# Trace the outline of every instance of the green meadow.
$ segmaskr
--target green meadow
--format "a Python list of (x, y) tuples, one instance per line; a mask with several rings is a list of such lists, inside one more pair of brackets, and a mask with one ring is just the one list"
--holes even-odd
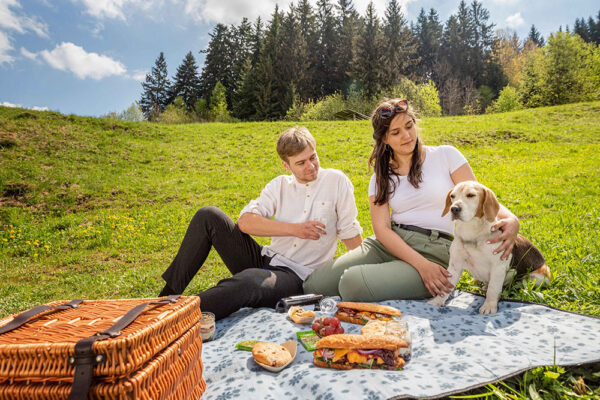
[[(285, 172), (274, 149), (278, 133), (297, 123), (283, 122), (169, 125), (124, 122), (0, 107), (0, 317), (56, 299), (145, 297), (156, 296), (164, 284), (160, 276), (175, 255), (190, 218), (202, 206), (217, 205), (236, 220), (240, 209), (272, 178)], [(454, 144), (468, 159), (478, 179), (493, 190), (501, 201), (521, 219), (521, 232), (539, 246), (552, 270), (553, 283), (541, 290), (520, 282), (505, 290), (502, 297), (534, 301), (568, 310), (600, 316), (600, 101), (490, 115), (431, 118), (419, 122), (422, 139), (429, 145)], [(367, 164), (372, 142), (369, 122), (305, 122), (317, 140), (321, 167), (342, 169), (352, 181), (364, 235), (371, 235), (366, 189), (371, 173)], [(215, 253), (211, 255), (185, 294), (198, 293), (229, 274)], [(599, 394), (600, 376), (597, 366), (580, 372)], [(460, 284), (462, 289), (480, 291), (466, 274)], [(578, 376), (571, 370), (560, 387), (567, 391), (573, 386), (567, 381)], [(498, 388), (506, 397), (513, 392)]]

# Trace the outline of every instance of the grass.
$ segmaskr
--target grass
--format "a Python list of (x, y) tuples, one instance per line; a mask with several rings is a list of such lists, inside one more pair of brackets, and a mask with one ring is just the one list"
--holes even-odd
[[(217, 205), (235, 219), (240, 209), (273, 177), (285, 172), (274, 150), (278, 134), (292, 124), (284, 122), (256, 123), (167, 125), (122, 122), (0, 107), (0, 317), (56, 299), (141, 297), (156, 296), (163, 284), (160, 276), (174, 256), (191, 217), (200, 206)], [(492, 115), (434, 118), (420, 121), (421, 134), (427, 144), (453, 144), (468, 158), (479, 180), (494, 190), (501, 202), (519, 216), (523, 233), (542, 250), (553, 273), (553, 284), (541, 290), (519, 283), (503, 292), (504, 297), (538, 302), (565, 309), (600, 316), (600, 246), (597, 232), (600, 227), (600, 102), (594, 102)], [(360, 221), (367, 235), (372, 234), (366, 197), (370, 172), (366, 163), (372, 143), (369, 122), (312, 122), (305, 124), (317, 139), (321, 166), (342, 169), (354, 183)], [(575, 388), (582, 377), (589, 399), (600, 396), (600, 364), (585, 367), (537, 369), (488, 387), (465, 394), (471, 398), (534, 398), (533, 391), (543, 398), (562, 398), (577, 395)], [(216, 255), (212, 254), (185, 293), (191, 294), (206, 289), (229, 273)], [(476, 292), (480, 290), (465, 274), (459, 287)]]

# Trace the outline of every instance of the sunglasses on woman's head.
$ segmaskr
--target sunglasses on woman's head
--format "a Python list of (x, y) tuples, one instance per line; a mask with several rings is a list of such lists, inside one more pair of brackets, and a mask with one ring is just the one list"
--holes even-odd
[(402, 100), (382, 107), (377, 111), (378, 117), (386, 119), (391, 117), (396, 114), (406, 112), (408, 108), (408, 100)]

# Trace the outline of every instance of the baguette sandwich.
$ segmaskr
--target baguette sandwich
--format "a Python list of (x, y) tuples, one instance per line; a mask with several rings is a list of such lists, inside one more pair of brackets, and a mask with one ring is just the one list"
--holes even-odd
[(393, 317), (399, 317), (402, 315), (400, 311), (394, 307), (368, 303), (344, 302), (337, 303), (337, 311), (335, 315), (339, 320), (357, 324), (364, 325), (372, 320), (388, 321), (393, 320)]
[(319, 367), (341, 369), (341, 370), (356, 369), (374, 369), (397, 370), (401, 369), (405, 365), (405, 361), (401, 356), (401, 349), (406, 348), (408, 345), (405, 341), (395, 336), (387, 335), (370, 336), (345, 334), (335, 334), (323, 338), (318, 341), (316, 345), (317, 350), (313, 352), (313, 363)]

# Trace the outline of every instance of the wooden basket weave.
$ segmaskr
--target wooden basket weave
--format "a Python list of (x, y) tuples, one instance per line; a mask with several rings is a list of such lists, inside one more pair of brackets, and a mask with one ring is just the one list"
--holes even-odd
[[(201, 359), (201, 351), (202, 343), (200, 335), (200, 323), (198, 323), (165, 350), (156, 356), (139, 370), (128, 377), (118, 379), (110, 378), (99, 379), (91, 386), (88, 399), (107, 399), (174, 400), (185, 399), (198, 400), (206, 388), (202, 375), (203, 367)], [(71, 384), (66, 382), (55, 382), (33, 383), (25, 381), (18, 382), (6, 382), (0, 385), (0, 399), (29, 400), (47, 400), (66, 399), (71, 389)]]
[[(77, 341), (103, 331), (111, 326), (136, 305), (159, 299), (126, 299), (122, 300), (105, 300), (83, 301), (79, 307), (54, 313), (42, 313), (32, 321), (13, 331), (0, 335), (0, 383), (7, 382), (14, 384), (23, 381), (28, 383), (61, 382), (72, 382), (75, 368), (69, 364), (69, 359), (74, 353), (74, 348)], [(116, 338), (94, 342), (94, 353), (105, 356), (106, 361), (94, 367), (94, 377), (110, 377), (113, 381), (132, 374), (178, 339), (198, 337), (196, 346), (200, 347), (199, 331), (201, 314), (199, 297), (181, 297), (175, 303), (158, 306), (150, 306)], [(192, 370), (201, 373), (201, 363), (192, 364)], [(12, 317), (0, 321), (0, 327), (6, 325)], [(154, 361), (167, 356), (165, 351)], [(164, 365), (156, 368), (163, 369), (172, 367)], [(57, 305), (65, 302), (54, 302), (49, 305)], [(39, 398), (26, 396), (18, 398)]]

